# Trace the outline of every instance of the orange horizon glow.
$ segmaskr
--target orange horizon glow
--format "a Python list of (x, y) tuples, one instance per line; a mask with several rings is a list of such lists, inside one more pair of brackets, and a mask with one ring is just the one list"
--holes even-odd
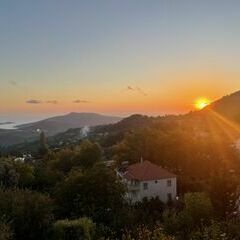
[[(197, 97), (205, 96), (213, 101), (233, 92), (240, 90), (239, 50), (239, 33), (235, 30), (239, 4), (229, 4), (229, 10), (225, 10), (227, 4), (219, 4), (218, 8), (206, 1), (199, 1), (195, 4), (183, 3), (179, 1), (155, 1), (151, 4), (143, 3), (136, 4), (133, 0), (124, 5), (121, 1), (115, 1), (111, 4), (97, 1), (97, 5), (86, 1), (76, 1), (70, 4), (66, 1), (61, 1), (61, 4), (49, 3), (48, 11), (44, 11), (47, 5), (40, 0), (37, 8), (35, 3), (23, 3), (17, 0), (15, 5), (6, 0), (6, 7), (0, 8), (1, 17), (7, 20), (1, 32), (1, 67), (0, 123), (14, 115), (23, 115), (27, 114), (38, 116), (66, 114), (70, 112), (93, 112), (107, 114), (122, 115), (140, 113), (150, 115), (181, 114), (196, 110), (194, 102)], [(203, 102), (197, 105), (197, 109), (203, 108), (207, 104)], [(205, 14), (200, 14), (199, 9), (206, 9)], [(230, 35), (225, 29), (232, 30)]]

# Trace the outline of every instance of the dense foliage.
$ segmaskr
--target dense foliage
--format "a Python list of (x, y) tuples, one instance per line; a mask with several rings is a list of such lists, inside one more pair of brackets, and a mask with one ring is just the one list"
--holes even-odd
[[(131, 117), (129, 127), (126, 120), (119, 124), (96, 128), (96, 133), (89, 136), (89, 140), (82, 140), (77, 143), (57, 149), (48, 146), (44, 134), (41, 135), (38, 153), (29, 161), (24, 162), (10, 156), (0, 158), (0, 240), (43, 239), (84, 239), (165, 240), (213, 240), (240, 239), (240, 228), (237, 204), (239, 200), (239, 189), (240, 155), (233, 145), (237, 135), (233, 128), (214, 116), (201, 116), (189, 114), (185, 116), (169, 116), (161, 118), (150, 118), (138, 116)], [(158, 199), (146, 199), (133, 205), (128, 203), (125, 198), (125, 186), (116, 176), (114, 170), (105, 166), (104, 161), (115, 158), (117, 165), (126, 160), (132, 163), (137, 162), (143, 158), (168, 169), (178, 175), (178, 198), (171, 203), (165, 204)]]

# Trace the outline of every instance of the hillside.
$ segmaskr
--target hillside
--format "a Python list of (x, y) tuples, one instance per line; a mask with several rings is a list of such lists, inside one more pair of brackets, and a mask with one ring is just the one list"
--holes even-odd
[(115, 123), (121, 120), (121, 118), (119, 117), (102, 115), (94, 113), (77, 113), (73, 112), (66, 115), (53, 117), (40, 121), (36, 122), (17, 126), (19, 130), (30, 131), (34, 131), (38, 129), (40, 129), (44, 131), (48, 136), (51, 136), (58, 133), (63, 132), (71, 128), (80, 128), (86, 126), (92, 126), (108, 124)]
[[(232, 124), (233, 120), (240, 122), (240, 109), (239, 105), (240, 101), (240, 91), (224, 97), (216, 101), (201, 111), (195, 111), (188, 114), (175, 116), (174, 115), (153, 117), (145, 116), (137, 114), (127, 117), (116, 123), (92, 127), (88, 137), (93, 140), (97, 141), (104, 147), (110, 147), (119, 142), (123, 139), (126, 133), (145, 128), (157, 129), (161, 129), (164, 131), (170, 131), (178, 127), (183, 130), (190, 131), (197, 136), (203, 136), (216, 135), (225, 138), (226, 134), (232, 136), (232, 140), (238, 138), (240, 132), (236, 130), (236, 126)], [(58, 143), (74, 143), (78, 142), (81, 130), (79, 129), (72, 129), (57, 135), (50, 139), (51, 144), (59, 147)]]
[[(83, 138), (87, 137), (93, 140), (98, 140), (102, 142), (106, 140), (109, 144), (113, 144), (119, 140), (121, 140), (125, 132), (146, 127), (147, 126), (151, 125), (156, 118), (136, 114), (129, 117), (123, 119), (118, 122), (109, 124), (92, 126), (88, 125), (87, 133), (84, 133), (86, 127), (71, 128), (63, 132), (58, 133), (53, 136), (48, 136), (48, 142), (49, 146), (53, 149), (62, 147), (72, 145), (78, 144)], [(38, 149), (39, 145), (38, 141), (35, 137), (34, 141), (30, 141), (16, 144), (9, 147), (7, 147), (6, 151), (14, 152), (31, 152), (36, 153)], [(1, 137), (1, 131), (0, 134)]]
[[(53, 148), (57, 148), (65, 146), (78, 144), (82, 137), (82, 128), (86, 125), (90, 127), (88, 137), (89, 138), (100, 143), (104, 147), (108, 148), (121, 141), (127, 132), (129, 132), (144, 128), (161, 129), (164, 131), (173, 129), (177, 127), (183, 129), (187, 129), (197, 136), (217, 135), (225, 138), (226, 134), (231, 136), (232, 140), (238, 138), (240, 133), (232, 123), (233, 121), (240, 123), (240, 109), (239, 105), (240, 101), (240, 91), (224, 97), (212, 103), (212, 104), (200, 111), (195, 111), (184, 115), (174, 116), (150, 117), (137, 114), (131, 116), (123, 119), (116, 117), (105, 116), (92, 113), (71, 113), (67, 115), (50, 118), (45, 120), (30, 124), (20, 125), (18, 132), (12, 130), (0, 132), (0, 144), (9, 139), (8, 144), (15, 141), (17, 145), (10, 147), (21, 152), (27, 150), (25, 151), (37, 150), (38, 146), (36, 129), (42, 129), (47, 133), (49, 145)], [(23, 137), (26, 137), (23, 142)]]
[(212, 110), (229, 119), (237, 122), (240, 123), (240, 91), (238, 91), (236, 92), (231, 94), (223, 97), (220, 99), (214, 102), (205, 109), (205, 111), (208, 110)]
[(8, 130), (0, 129), (0, 146), (4, 147), (17, 144), (23, 144), (31, 142), (37, 140), (39, 135), (37, 131), (39, 129), (43, 130), (48, 137), (61, 133), (73, 128), (80, 128), (86, 126), (90, 126), (88, 127), (99, 125), (112, 124), (117, 122), (122, 119), (119, 117), (111, 116), (107, 116), (94, 113), (71, 113), (66, 115), (53, 117), (40, 121), (21, 125), (17, 126), (17, 128), (12, 130)]

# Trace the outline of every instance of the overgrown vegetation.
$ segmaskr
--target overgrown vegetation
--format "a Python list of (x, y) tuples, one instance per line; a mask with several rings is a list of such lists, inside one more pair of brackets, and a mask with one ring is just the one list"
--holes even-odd
[[(143, 240), (211, 240), (240, 239), (240, 226), (237, 205), (239, 198), (239, 183), (240, 161), (239, 154), (232, 144), (235, 136), (230, 128), (220, 121), (208, 116), (203, 120), (191, 115), (181, 117), (170, 117), (155, 119), (149, 119), (145, 117), (139, 122), (142, 127), (128, 129), (125, 122), (117, 128), (110, 126), (103, 128), (99, 128), (95, 135), (89, 136), (92, 141), (86, 140), (74, 145), (53, 151), (47, 145), (45, 137), (42, 133), (39, 152), (32, 160), (27, 162), (16, 161), (10, 156), (0, 158), (0, 240), (11, 240), (32, 239), (37, 240), (56, 239), (60, 240), (71, 239), (119, 239), (128, 240), (132, 239)], [(114, 171), (102, 163), (108, 159), (115, 159), (118, 164), (126, 160), (132, 163), (139, 161), (141, 157), (164, 167), (178, 175), (178, 198), (170, 204), (164, 204), (158, 199), (148, 199), (131, 206), (124, 197), (126, 189), (122, 182), (117, 178)], [(103, 129), (107, 134), (102, 134)]]

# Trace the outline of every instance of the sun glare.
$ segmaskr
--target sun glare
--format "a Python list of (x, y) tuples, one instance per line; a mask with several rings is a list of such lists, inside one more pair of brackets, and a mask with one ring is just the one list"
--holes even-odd
[(203, 109), (204, 108), (210, 104), (210, 100), (206, 98), (200, 98), (196, 100), (195, 103), (195, 108), (199, 110)]

